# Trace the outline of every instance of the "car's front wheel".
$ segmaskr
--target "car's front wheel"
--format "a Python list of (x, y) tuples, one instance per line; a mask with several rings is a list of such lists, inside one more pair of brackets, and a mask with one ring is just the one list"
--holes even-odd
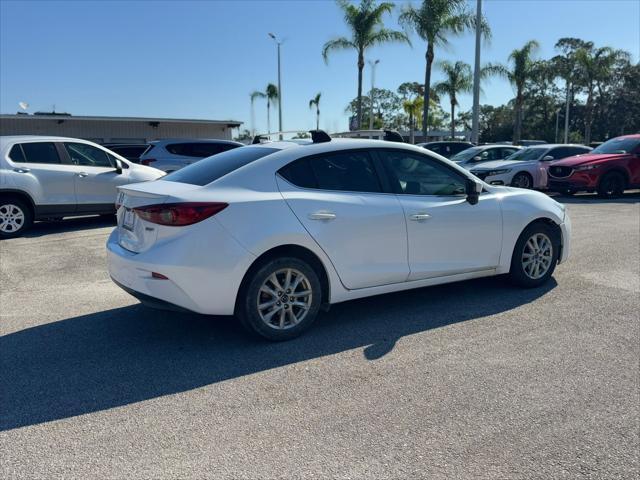
[(509, 275), (512, 282), (527, 289), (542, 285), (550, 278), (554, 271), (557, 263), (560, 251), (560, 240), (558, 231), (548, 224), (543, 222), (537, 222), (528, 226), (521, 234), (514, 248)]
[(525, 172), (520, 172), (515, 175), (512, 180), (511, 186), (519, 188), (529, 189), (533, 188), (533, 179), (531, 175)]
[(21, 235), (30, 227), (33, 222), (33, 215), (29, 206), (22, 200), (15, 198), (8, 197), (0, 200), (0, 238), (13, 238)]
[(294, 257), (284, 257), (268, 260), (252, 272), (240, 291), (236, 310), (236, 314), (244, 327), (251, 332), (273, 341), (287, 340), (295, 337), (311, 326), (318, 313), (322, 297), (321, 284), (317, 274), (306, 262)]
[(617, 172), (610, 172), (603, 176), (599, 184), (597, 192), (600, 197), (607, 198), (613, 198), (621, 196), (624, 192), (626, 184), (624, 176)]

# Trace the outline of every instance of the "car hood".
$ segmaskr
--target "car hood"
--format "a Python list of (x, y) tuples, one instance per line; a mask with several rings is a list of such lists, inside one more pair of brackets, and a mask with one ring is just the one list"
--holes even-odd
[(566, 166), (573, 167), (585, 164), (604, 161), (615, 160), (623, 159), (630, 156), (630, 154), (584, 154), (570, 157), (552, 162), (551, 165), (556, 166)]
[(493, 170), (503, 168), (508, 168), (515, 165), (521, 165), (527, 162), (524, 161), (513, 160), (497, 160), (493, 161), (482, 162), (478, 165), (461, 165), (464, 167), (471, 170)]

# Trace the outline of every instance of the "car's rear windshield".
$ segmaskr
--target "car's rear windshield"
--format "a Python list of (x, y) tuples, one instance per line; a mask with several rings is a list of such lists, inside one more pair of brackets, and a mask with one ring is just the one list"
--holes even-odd
[(231, 150), (209, 157), (200, 160), (192, 164), (174, 172), (162, 178), (163, 181), (169, 181), (204, 186), (239, 168), (244, 166), (258, 159), (278, 151), (278, 149), (270, 148), (259, 146), (246, 146)]
[(630, 153), (634, 151), (640, 144), (640, 139), (636, 138), (614, 138), (606, 142), (594, 149), (591, 153), (598, 154), (603, 154)]

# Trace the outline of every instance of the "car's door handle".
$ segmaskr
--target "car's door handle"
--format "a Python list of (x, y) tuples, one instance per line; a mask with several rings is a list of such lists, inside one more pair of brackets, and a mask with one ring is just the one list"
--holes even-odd
[(410, 219), (416, 221), (428, 220), (432, 216), (426, 213), (416, 213), (418, 214), (413, 214), (409, 216)]
[(81, 178), (87, 177), (89, 174), (85, 172), (80, 172), (76, 173), (76, 177), (77, 176)]
[(309, 214), (309, 219), (314, 220), (332, 220), (336, 218), (335, 214), (331, 212), (317, 212)]
[(13, 168), (14, 172), (21, 173), (26, 173), (30, 172), (30, 169), (28, 168)]

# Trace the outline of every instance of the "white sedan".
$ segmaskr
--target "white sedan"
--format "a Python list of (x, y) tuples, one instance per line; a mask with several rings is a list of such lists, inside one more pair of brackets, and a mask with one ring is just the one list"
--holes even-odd
[(151, 306), (183, 309), (204, 314), (235, 315), (248, 330), (272, 340), (290, 339), (310, 327), (322, 306), (373, 295), (506, 273), (522, 287), (537, 287), (549, 279), (557, 264), (569, 256), (570, 222), (563, 205), (538, 192), (488, 185), (439, 155), (411, 145), (373, 140), (332, 139), (322, 131), (314, 131), (310, 144), (274, 142), (238, 148), (201, 161), (154, 182), (120, 187), (118, 225), (107, 242), (110, 277), (122, 288)]
[(478, 166), (470, 165), (471, 172), (479, 178), (492, 185), (510, 185), (515, 187), (531, 189), (544, 189), (547, 185), (547, 173), (546, 169), (548, 162), (590, 152), (591, 148), (580, 145), (558, 144), (546, 144), (538, 146), (533, 146), (520, 150), (503, 160), (485, 162)]

